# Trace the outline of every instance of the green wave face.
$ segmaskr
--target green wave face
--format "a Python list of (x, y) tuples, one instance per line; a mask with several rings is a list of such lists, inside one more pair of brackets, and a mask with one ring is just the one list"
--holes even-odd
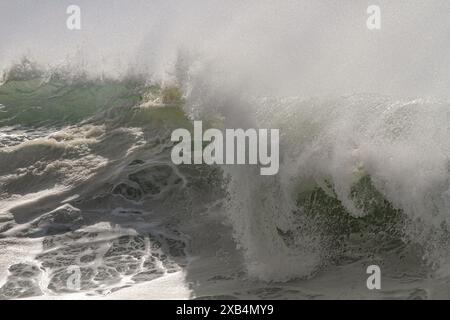
[(0, 114), (0, 126), (7, 126), (17, 125), (38, 127), (40, 126), (73, 124), (92, 116), (101, 111), (117, 107), (131, 107), (140, 101), (144, 86), (137, 80), (104, 80), (100, 81), (96, 80), (80, 79), (70, 80), (53, 77), (47, 81), (41, 76), (31, 79), (17, 79), (7, 80), (0, 88), (0, 103), (2, 107)]
[[(366, 254), (372, 252), (374, 247), (378, 250), (389, 249), (393, 246), (401, 245), (405, 238), (404, 227), (408, 220), (403, 211), (394, 207), (373, 185), (370, 176), (365, 175), (353, 185), (350, 196), (356, 207), (365, 214), (359, 218), (350, 214), (336, 195), (330, 195), (319, 187), (311, 191), (299, 194), (297, 200), (298, 209), (317, 225), (327, 243), (326, 245), (332, 253), (334, 259), (345, 256)], [(357, 252), (350, 253), (353, 242), (358, 244)], [(368, 244), (367, 253), (362, 244)]]

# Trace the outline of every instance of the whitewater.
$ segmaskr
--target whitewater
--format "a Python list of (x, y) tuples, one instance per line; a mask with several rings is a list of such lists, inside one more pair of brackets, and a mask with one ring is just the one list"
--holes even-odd
[[(450, 207), (449, 70), (446, 10), (450, 5), (442, 0), (433, 5), (413, 1), (381, 2), (384, 20), (379, 34), (365, 28), (365, 4), (288, 1), (278, 4), (267, 1), (238, 2), (194, 1), (190, 5), (172, 1), (150, 3), (141, 0), (129, 7), (117, 0), (107, 9), (98, 2), (81, 2), (86, 35), (71, 35), (64, 29), (48, 36), (59, 20), (50, 14), (48, 25), (31, 38), (32, 22), (25, 22), (20, 33), (14, 33), (7, 18), (2, 21), (0, 61), (3, 71), (0, 87), (0, 299), (435, 299), (450, 298)], [(208, 128), (233, 129), (280, 129), (280, 159), (278, 175), (262, 176), (257, 166), (235, 165), (175, 165), (171, 159), (173, 130), (184, 128), (193, 131), (193, 122), (201, 120)], [(374, 264), (382, 269), (382, 290), (368, 290), (366, 268)], [(32, 6), (31, 17), (51, 8), (56, 12), (65, 5), (43, 1), (40, 8)], [(71, 267), (79, 266), (82, 281), (76, 291), (70, 285)], [(4, 3), (3, 8), (19, 16), (19, 8)], [(103, 10), (104, 24), (97, 26), (94, 18)]]

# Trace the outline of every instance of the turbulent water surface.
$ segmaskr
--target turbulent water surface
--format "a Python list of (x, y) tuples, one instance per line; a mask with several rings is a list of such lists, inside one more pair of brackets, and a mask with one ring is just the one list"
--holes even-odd
[[(184, 95), (182, 87), (164, 87), (150, 84), (139, 77), (128, 77), (120, 80), (92, 79), (83, 74), (68, 74), (59, 70), (40, 71), (27, 59), (10, 70), (0, 88), (0, 255), (0, 298), (186, 298), (209, 299), (225, 298), (300, 299), (335, 298), (396, 298), (419, 299), (449, 297), (448, 213), (450, 208), (449, 175), (448, 103), (430, 100), (398, 100), (378, 95), (358, 95), (320, 99), (304, 99), (297, 97), (251, 97), (227, 100), (217, 97), (200, 100), (195, 98), (195, 87)], [(245, 122), (261, 128), (281, 128), (281, 165), (279, 175), (271, 177), (260, 176), (258, 168), (245, 166), (173, 165), (170, 159), (172, 130), (181, 127), (192, 128), (192, 117), (200, 117), (212, 125), (224, 127), (234, 111), (224, 115), (223, 106), (230, 104), (257, 111)], [(366, 287), (366, 267), (373, 264), (379, 265), (383, 273), (382, 291), (369, 291)], [(73, 266), (79, 266), (81, 273), (81, 286), (75, 291), (69, 280)]]

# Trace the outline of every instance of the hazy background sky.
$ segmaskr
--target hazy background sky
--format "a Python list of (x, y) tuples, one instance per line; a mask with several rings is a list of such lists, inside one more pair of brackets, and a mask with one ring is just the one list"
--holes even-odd
[[(389, 0), (372, 1), (338, 0), (225, 1), (211, 0), (108, 0), (0, 0), (0, 67), (5, 68), (24, 54), (44, 64), (55, 64), (75, 56), (83, 56), (92, 69), (124, 70), (132, 66), (161, 76), (171, 72), (180, 52), (184, 52), (194, 60), (188, 67), (202, 69), (204, 73), (217, 74), (217, 78), (234, 84), (245, 85), (257, 92), (273, 91), (280, 94), (345, 94), (357, 92), (374, 92), (398, 95), (448, 97), (450, 74), (450, 2), (446, 0)], [(71, 4), (80, 5), (82, 12), (82, 31), (71, 31), (66, 28), (66, 7)], [(373, 4), (381, 6), (382, 28), (378, 31), (369, 31), (366, 26), (367, 7)]]

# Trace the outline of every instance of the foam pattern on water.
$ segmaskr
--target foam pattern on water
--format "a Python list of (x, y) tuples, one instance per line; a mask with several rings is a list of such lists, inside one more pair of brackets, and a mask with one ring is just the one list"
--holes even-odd
[[(40, 295), (45, 292), (49, 295), (82, 291), (91, 294), (108, 294), (126, 286), (153, 280), (166, 274), (176, 272), (186, 265), (186, 243), (182, 239), (159, 233), (149, 233), (145, 235), (130, 234), (116, 235), (120, 232), (109, 232), (105, 235), (105, 230), (93, 231), (95, 226), (88, 231), (79, 230), (59, 235), (46, 237), (43, 241), (43, 252), (37, 255), (34, 262), (27, 264), (23, 263), (14, 265), (9, 268), (9, 275), (6, 282), (0, 289), (0, 297), (7, 298), (19, 298)], [(80, 286), (74, 289), (69, 279), (74, 266), (80, 269)]]

